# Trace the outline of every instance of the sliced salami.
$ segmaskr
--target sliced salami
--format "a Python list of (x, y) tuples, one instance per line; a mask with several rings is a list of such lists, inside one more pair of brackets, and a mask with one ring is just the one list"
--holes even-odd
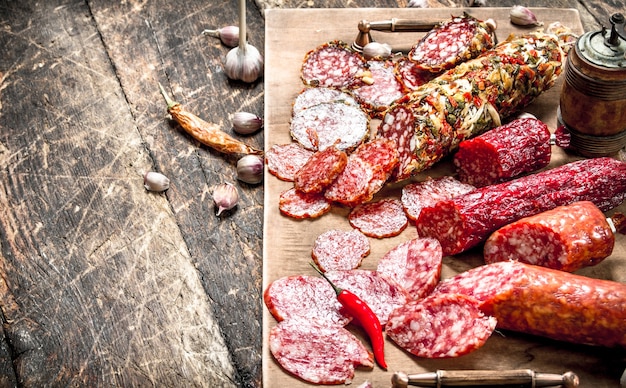
[(391, 198), (386, 198), (379, 201), (363, 204), (358, 206), (351, 211), (348, 217), (350, 225), (359, 230), (365, 235), (370, 237), (381, 238), (397, 236), (408, 226), (408, 220), (399, 199)]
[(352, 318), (341, 313), (342, 306), (337, 300), (335, 292), (323, 278), (303, 275), (285, 277), (272, 281), (265, 290), (263, 296), (264, 302), (270, 312), (277, 321), (292, 319), (296, 320), (313, 321), (330, 325), (347, 325)]
[(453, 160), (460, 181), (479, 187), (502, 182), (523, 174), (544, 168), (550, 163), (551, 154), (550, 131), (546, 124), (535, 118), (520, 118), (509, 123), (495, 128), (476, 137), (461, 142)]
[(286, 320), (279, 323), (270, 330), (269, 337), (269, 350), (277, 362), (287, 371), (305, 381), (318, 384), (349, 384), (353, 379), (356, 367), (373, 368), (373, 357), (360, 340), (343, 327), (326, 325), (312, 321), (294, 320)]
[(395, 67), (395, 71), (399, 81), (403, 84), (404, 90), (411, 91), (415, 91), (422, 85), (428, 82), (434, 78), (436, 74), (429, 71), (419, 68), (417, 64), (406, 57), (403, 57), (396, 62)]
[(294, 186), (298, 191), (306, 193), (320, 193), (333, 182), (346, 166), (348, 157), (344, 151), (340, 150), (334, 146), (329, 146), (328, 148), (314, 153), (300, 170), (295, 174), (294, 181)]
[(363, 300), (373, 311), (379, 319), (381, 325), (385, 325), (392, 310), (405, 304), (408, 299), (408, 293), (400, 286), (385, 275), (376, 271), (364, 270), (357, 269), (348, 271), (328, 271), (326, 274), (331, 281), (339, 287), (350, 291)]
[(295, 99), (292, 110), (292, 115), (294, 115), (305, 109), (324, 103), (331, 103), (340, 102), (348, 105), (359, 106), (359, 103), (348, 93), (335, 89), (323, 87), (307, 87)]
[(356, 88), (352, 92), (363, 108), (369, 113), (371, 117), (381, 117), (383, 111), (389, 107), (395, 100), (402, 98), (405, 94), (405, 90), (403, 85), (398, 79), (395, 73), (393, 62), (388, 60), (371, 60), (366, 63), (367, 71), (367, 77), (362, 77), (362, 83)]
[(270, 173), (280, 179), (286, 181), (293, 181), (296, 172), (300, 170), (313, 153), (313, 151), (307, 150), (298, 144), (294, 142), (287, 144), (279, 144), (271, 146), (265, 153), (265, 159)]
[(316, 193), (311, 193), (311, 194), (299, 192), (294, 187), (281, 193), (279, 197), (279, 209), (282, 214), (296, 219), (315, 218), (319, 217), (327, 213), (331, 210), (331, 205), (322, 194)]
[(536, 215), (524, 218), (507, 225), (494, 232), (486, 241), (484, 245), (484, 258), (486, 263), (492, 263), (500, 261), (513, 260), (569, 272), (573, 272), (583, 267), (595, 265), (611, 255), (615, 242), (615, 236), (603, 213), (590, 201), (580, 201), (572, 204), (555, 208)]
[(496, 328), (496, 319), (485, 315), (479, 308), (479, 303), (473, 298), (464, 295), (452, 294), (437, 294), (418, 300), (414, 300), (393, 311), (386, 326), (386, 335), (402, 348), (418, 357), (431, 358), (448, 358), (461, 356), (469, 353), (483, 346)]
[(428, 177), (425, 181), (412, 183), (406, 185), (402, 188), (401, 201), (408, 218), (414, 221), (418, 219), (420, 213), (422, 208), (432, 206), (442, 200), (451, 199), (455, 197), (472, 191), (475, 187), (471, 185), (463, 183), (450, 176), (444, 176), (436, 179)]
[(358, 106), (349, 105), (342, 102), (333, 103), (324, 103), (302, 110), (293, 116), (290, 125), (290, 130), (292, 138), (306, 149), (314, 151), (322, 150), (333, 145), (343, 151), (351, 151), (369, 137), (369, 116)]
[(400, 244), (389, 251), (380, 259), (377, 267), (377, 271), (389, 277), (405, 289), (409, 294), (412, 299), (420, 299), (430, 294), (438, 283), (440, 279), (442, 266), (442, 250), (438, 241), (433, 238), (416, 238)]
[(321, 45), (312, 50), (305, 55), (301, 71), (301, 77), (305, 85), (320, 87), (332, 87), (340, 89), (353, 87), (358, 81), (355, 76), (364, 70), (365, 60), (362, 55), (350, 49), (349, 45), (340, 41), (332, 41)]
[(344, 231), (340, 230), (332, 229), (321, 234), (316, 238), (312, 249), (312, 257), (316, 264), (322, 271), (345, 270), (351, 270), (359, 267), (362, 261), (370, 252), (370, 243), (366, 236), (357, 230)]

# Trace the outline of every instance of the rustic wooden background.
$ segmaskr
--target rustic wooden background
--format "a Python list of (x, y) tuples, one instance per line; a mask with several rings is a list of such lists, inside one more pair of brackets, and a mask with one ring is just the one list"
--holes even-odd
[[(261, 385), (261, 315), (263, 185), (237, 184), (241, 198), (239, 205), (223, 217), (216, 217), (211, 194), (217, 183), (234, 182), (235, 158), (221, 155), (195, 142), (170, 121), (156, 83), (161, 82), (173, 97), (201, 116), (230, 131), (230, 119), (237, 110), (263, 114), (263, 80), (250, 85), (227, 80), (221, 63), (228, 50), (217, 40), (201, 35), (202, 30), (238, 23), (236, 0), (106, 1), (86, 0), (0, 0), (0, 321), (0, 387), (79, 386), (160, 386), (255, 387)], [(266, 0), (248, 1), (249, 42), (264, 51), (264, 8), (346, 7), (407, 7), (407, 0)], [(585, 30), (598, 30), (613, 12), (626, 12), (622, 0), (598, 1), (528, 1), (528, 5), (579, 9)], [(173, 181), (170, 190), (160, 194), (145, 192), (141, 181), (144, 171), (161, 171)], [(459, 7), (469, 5), (462, 1), (429, 0), (430, 7)], [(243, 139), (254, 147), (263, 147), (263, 131)], [(485, 1), (484, 6), (511, 6), (524, 1)]]

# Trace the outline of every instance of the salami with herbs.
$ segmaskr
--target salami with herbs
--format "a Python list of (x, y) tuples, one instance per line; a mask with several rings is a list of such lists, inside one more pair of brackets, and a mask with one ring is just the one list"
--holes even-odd
[(440, 201), (433, 206), (422, 209), (416, 225), (419, 236), (437, 238), (442, 245), (444, 255), (453, 255), (471, 248), (485, 241), (491, 233), (507, 224), (532, 215), (561, 206), (584, 200), (590, 201), (603, 211), (607, 211), (621, 204), (626, 197), (626, 163), (607, 157), (584, 159), (531, 175), (525, 176), (503, 183), (482, 187), (449, 200)]
[(266, 163), (268, 167), (268, 171), (273, 175), (282, 180), (293, 182), (295, 175), (308, 160), (313, 155), (313, 151), (307, 150), (302, 147), (299, 144), (295, 143), (281, 144), (277, 144), (272, 146), (266, 151), (265, 156)]
[(408, 221), (400, 200), (392, 198), (386, 198), (379, 201), (362, 204), (353, 209), (348, 216), (348, 220), (351, 226), (359, 230), (365, 235), (370, 237), (381, 238), (397, 236), (407, 227)]
[(590, 201), (581, 201), (564, 206), (560, 206), (533, 216), (524, 218), (507, 225), (494, 232), (486, 241), (484, 245), (484, 259), (486, 263), (492, 263), (500, 261), (513, 260), (569, 272), (573, 272), (583, 267), (595, 265), (611, 255), (615, 242), (614, 233), (603, 212)]
[(360, 81), (358, 77), (364, 70), (365, 60), (362, 55), (352, 50), (348, 44), (340, 41), (332, 41), (321, 45), (310, 51), (305, 55), (301, 71), (301, 78), (305, 85), (317, 87), (330, 87), (339, 89), (355, 87)]
[(321, 234), (316, 238), (312, 250), (312, 257), (319, 269), (323, 271), (344, 270), (349, 270), (358, 268), (363, 260), (370, 252), (370, 243), (366, 236), (357, 230), (345, 231), (332, 229)]
[(320, 193), (333, 182), (346, 166), (348, 157), (344, 151), (340, 150), (334, 146), (330, 146), (322, 151), (315, 152), (295, 175), (294, 180), (294, 186), (298, 191), (306, 193)]
[(331, 209), (331, 205), (321, 193), (304, 193), (297, 191), (294, 187), (281, 193), (279, 197), (279, 209), (282, 214), (297, 219), (316, 218), (328, 213)]
[(550, 162), (551, 154), (550, 131), (546, 124), (535, 118), (520, 118), (475, 137), (461, 142), (453, 160), (459, 179), (463, 182), (480, 187), (502, 182), (511, 178), (546, 167)]
[(422, 208), (432, 206), (441, 200), (446, 200), (471, 191), (476, 188), (471, 185), (463, 183), (450, 176), (445, 176), (437, 178), (429, 178), (421, 182), (409, 183), (402, 188), (401, 201), (408, 218), (414, 221), (418, 219), (420, 213)]

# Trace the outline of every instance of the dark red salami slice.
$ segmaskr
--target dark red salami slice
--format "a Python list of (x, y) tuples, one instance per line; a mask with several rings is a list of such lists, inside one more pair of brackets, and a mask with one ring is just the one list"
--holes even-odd
[(626, 284), (607, 280), (597, 279), (515, 261), (507, 261), (481, 266), (443, 281), (434, 292), (459, 292), (477, 299), (481, 302), (481, 310), (497, 318), (498, 328), (531, 334), (574, 343), (610, 347), (626, 347)]
[(341, 150), (350, 151), (354, 149), (369, 137), (369, 116), (358, 106), (349, 105), (341, 102), (324, 103), (303, 110), (293, 116), (290, 125), (290, 130), (292, 138), (306, 149), (314, 151), (321, 150), (333, 145)]
[(282, 214), (296, 219), (315, 218), (319, 217), (327, 213), (331, 210), (331, 205), (322, 194), (316, 193), (309, 194), (300, 192), (293, 188), (291, 188), (281, 193), (279, 197), (279, 209)]
[(361, 78), (363, 82), (356, 88), (352, 92), (364, 109), (369, 113), (371, 117), (381, 117), (383, 111), (389, 107), (395, 100), (402, 98), (405, 94), (405, 90), (402, 83), (398, 79), (395, 73), (393, 61), (377, 60), (371, 60), (366, 63), (367, 71), (367, 76)]
[(345, 231), (333, 229), (320, 234), (315, 240), (312, 250), (312, 257), (315, 262), (322, 271), (345, 270), (350, 270), (359, 267), (363, 258), (367, 256), (370, 252), (370, 244), (368, 239), (360, 232), (355, 230)]
[(430, 238), (416, 238), (400, 244), (389, 251), (380, 259), (377, 267), (377, 271), (388, 276), (390, 278), (395, 281), (407, 291), (412, 299), (419, 299), (424, 297), (431, 293), (440, 280), (442, 265), (442, 252), (440, 244), (436, 239)]
[(358, 73), (363, 72), (365, 61), (362, 55), (350, 49), (349, 45), (339, 41), (333, 41), (321, 45), (306, 54), (303, 63), (301, 71), (301, 78), (306, 85), (318, 87), (332, 87), (340, 89), (353, 87), (358, 81), (355, 77)]
[(585, 159), (548, 170), (495, 185), (486, 186), (449, 200), (440, 201), (431, 207), (423, 208), (416, 223), (418, 234), (423, 237), (433, 237), (438, 239), (442, 245), (444, 255), (453, 255), (471, 248), (485, 241), (492, 232), (509, 223), (560, 206), (583, 200), (591, 201), (603, 211), (608, 211), (623, 202), (626, 197), (626, 163), (607, 157), (601, 158)]
[(502, 182), (525, 173), (541, 169), (549, 164), (551, 156), (550, 131), (546, 124), (535, 118), (521, 118), (504, 125), (497, 127), (478, 136), (461, 142), (453, 160), (460, 181), (479, 187)]
[(331, 146), (322, 151), (315, 152), (300, 170), (295, 174), (294, 181), (294, 186), (298, 191), (306, 193), (320, 193), (333, 182), (346, 166), (348, 157), (344, 151), (338, 149), (334, 146)]
[(386, 198), (379, 201), (363, 204), (358, 206), (351, 211), (348, 217), (350, 225), (359, 230), (365, 235), (370, 237), (381, 238), (397, 236), (408, 226), (408, 220), (404, 211), (401, 203), (398, 199), (390, 198)]
[(373, 368), (373, 356), (365, 347), (361, 341), (350, 332), (341, 326), (331, 326), (317, 323), (313, 321), (293, 320), (286, 320), (279, 323), (269, 331), (269, 349), (276, 361), (287, 371), (305, 381), (318, 384), (349, 384), (353, 379), (356, 367), (361, 367)]
[(450, 176), (445, 176), (433, 179), (429, 177), (425, 181), (412, 183), (406, 185), (402, 188), (401, 201), (408, 218), (414, 221), (418, 219), (420, 213), (422, 208), (432, 206), (442, 200), (447, 200), (472, 191), (475, 187), (471, 185), (463, 183)]
[(569, 272), (575, 271), (583, 267), (595, 265), (611, 255), (615, 242), (615, 236), (603, 212), (598, 209), (594, 204), (588, 201), (580, 201), (572, 204), (555, 208), (536, 215), (524, 218), (507, 225), (494, 232), (486, 241), (484, 245), (484, 259), (486, 263), (492, 263), (500, 261), (513, 260)]
[(279, 144), (271, 146), (265, 153), (265, 159), (270, 173), (280, 179), (286, 181), (293, 181), (296, 172), (299, 171), (313, 153), (312, 151), (305, 149), (296, 143), (290, 143), (288, 144)]
[(479, 303), (475, 299), (464, 295), (452, 294), (437, 294), (418, 300), (414, 300), (395, 310), (391, 314), (385, 329), (388, 337), (405, 350), (419, 357), (430, 358), (448, 358), (461, 356), (469, 353), (483, 346), (496, 328), (496, 319), (485, 315), (479, 308)]
[(292, 110), (292, 115), (294, 115), (305, 109), (324, 103), (331, 103), (340, 102), (348, 105), (359, 106), (359, 103), (352, 96), (345, 92), (336, 89), (321, 87), (307, 87), (295, 99)]
[(319, 277), (301, 275), (299, 276), (289, 276), (275, 280), (268, 285), (263, 295), (264, 302), (270, 312), (277, 321), (289, 319), (298, 319), (308, 321), (314, 321), (331, 325), (347, 325), (352, 318), (341, 313), (342, 306), (338, 301), (334, 291), (325, 280)]
[(348, 271), (328, 271), (326, 274), (331, 281), (339, 287), (350, 291), (363, 300), (373, 311), (379, 319), (381, 325), (385, 325), (392, 310), (407, 303), (408, 297), (408, 293), (400, 286), (384, 274), (374, 271), (356, 269)]
[(405, 90), (414, 91), (418, 89), (418, 87), (428, 82), (434, 78), (436, 74), (418, 67), (416, 63), (409, 60), (405, 57), (403, 57), (397, 61), (395, 65), (395, 71), (399, 80), (403, 85)]

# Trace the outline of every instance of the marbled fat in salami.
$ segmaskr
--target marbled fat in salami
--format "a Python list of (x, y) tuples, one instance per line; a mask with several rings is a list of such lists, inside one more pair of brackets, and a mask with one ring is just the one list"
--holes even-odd
[(292, 319), (308, 321), (314, 321), (331, 325), (347, 325), (353, 318), (341, 313), (342, 306), (336, 298), (336, 294), (328, 282), (320, 277), (301, 275), (295, 275), (280, 278), (271, 282), (263, 293), (264, 302), (269, 311), (277, 321)]
[(359, 106), (359, 103), (349, 94), (340, 90), (322, 87), (306, 87), (295, 99), (292, 109), (292, 116), (305, 109), (324, 103), (331, 103), (340, 102), (348, 105)]
[(314, 321), (292, 320), (286, 320), (279, 323), (270, 330), (269, 337), (269, 350), (277, 362), (287, 371), (305, 381), (317, 384), (349, 384), (353, 379), (356, 367), (373, 368), (373, 356), (356, 336), (341, 326), (334, 326), (321, 324)]
[(295, 175), (294, 180), (294, 186), (296, 190), (306, 193), (320, 193), (333, 182), (346, 166), (348, 157), (344, 151), (340, 150), (334, 146), (330, 146), (324, 150), (315, 152)]
[(464, 295), (450, 294), (437, 294), (418, 300), (413, 300), (392, 312), (385, 329), (387, 336), (393, 340), (398, 346), (419, 357), (430, 358), (448, 358), (461, 356), (469, 353), (483, 346), (496, 328), (496, 319), (485, 315), (479, 308), (479, 303), (473, 298)]
[(362, 83), (352, 91), (352, 92), (363, 108), (374, 118), (378, 118), (382, 116), (382, 112), (386, 109), (396, 100), (404, 96), (405, 92), (404, 86), (398, 79), (395, 73), (393, 62), (388, 60), (371, 60), (366, 63), (368, 76), (362, 79)]
[(355, 77), (364, 70), (365, 60), (362, 55), (350, 49), (349, 45), (340, 41), (332, 41), (321, 45), (310, 51), (305, 55), (301, 71), (301, 77), (305, 85), (317, 87), (350, 88), (354, 86), (360, 81)]
[(486, 263), (492, 263), (500, 261), (515, 260), (527, 263), (569, 272), (573, 272), (583, 267), (595, 265), (611, 255), (615, 242), (614, 233), (605, 216), (591, 201), (581, 201), (564, 206), (560, 206), (533, 216), (526, 217), (505, 226), (499, 229), (489, 236), (484, 245), (484, 259)]
[(433, 206), (422, 209), (416, 224), (419, 236), (437, 238), (441, 244), (445, 255), (453, 255), (471, 248), (485, 241), (492, 232), (509, 223), (560, 206), (586, 200), (591, 201), (603, 211), (607, 211), (621, 204), (626, 197), (626, 163), (608, 157), (585, 159), (495, 185), (486, 186), (448, 200), (440, 201)]
[(520, 118), (509, 123), (495, 128), (476, 137), (461, 142), (453, 160), (460, 181), (479, 187), (499, 183), (517, 176), (546, 167), (550, 162), (551, 154), (550, 131), (546, 124), (535, 118)]
[(316, 264), (322, 271), (345, 270), (351, 270), (359, 267), (362, 261), (370, 252), (370, 243), (366, 236), (357, 230), (346, 231), (333, 229), (323, 233), (316, 237), (312, 250), (312, 257)]
[(442, 265), (442, 250), (438, 241), (433, 238), (416, 238), (402, 243), (388, 251), (379, 261), (377, 271), (388, 276), (395, 281), (407, 291), (412, 299), (419, 299), (425, 297), (431, 293), (440, 280)]
[(296, 172), (300, 170), (313, 153), (313, 151), (307, 150), (305, 149), (297, 143), (293, 142), (294, 143), (282, 144), (277, 144), (272, 146), (266, 151), (265, 156), (266, 163), (268, 167), (268, 171), (273, 175), (282, 180), (287, 181), (293, 181)]
[(351, 226), (357, 229), (367, 236), (371, 237), (380, 238), (391, 237), (399, 235), (408, 225), (408, 220), (402, 206), (400, 200), (393, 198), (386, 198), (375, 202), (371, 202), (360, 205), (354, 208), (349, 214), (348, 219)]
[(408, 218), (414, 221), (418, 219), (420, 213), (422, 208), (432, 206), (441, 200), (447, 200), (471, 191), (476, 188), (471, 185), (461, 182), (451, 176), (444, 176), (437, 178), (428, 178), (424, 181), (407, 184), (402, 188), (401, 201)]
[(297, 191), (294, 187), (281, 193), (279, 197), (279, 209), (282, 214), (296, 219), (315, 218), (319, 217), (327, 213), (331, 210), (331, 204), (326, 199), (323, 194), (317, 193), (304, 193)]

